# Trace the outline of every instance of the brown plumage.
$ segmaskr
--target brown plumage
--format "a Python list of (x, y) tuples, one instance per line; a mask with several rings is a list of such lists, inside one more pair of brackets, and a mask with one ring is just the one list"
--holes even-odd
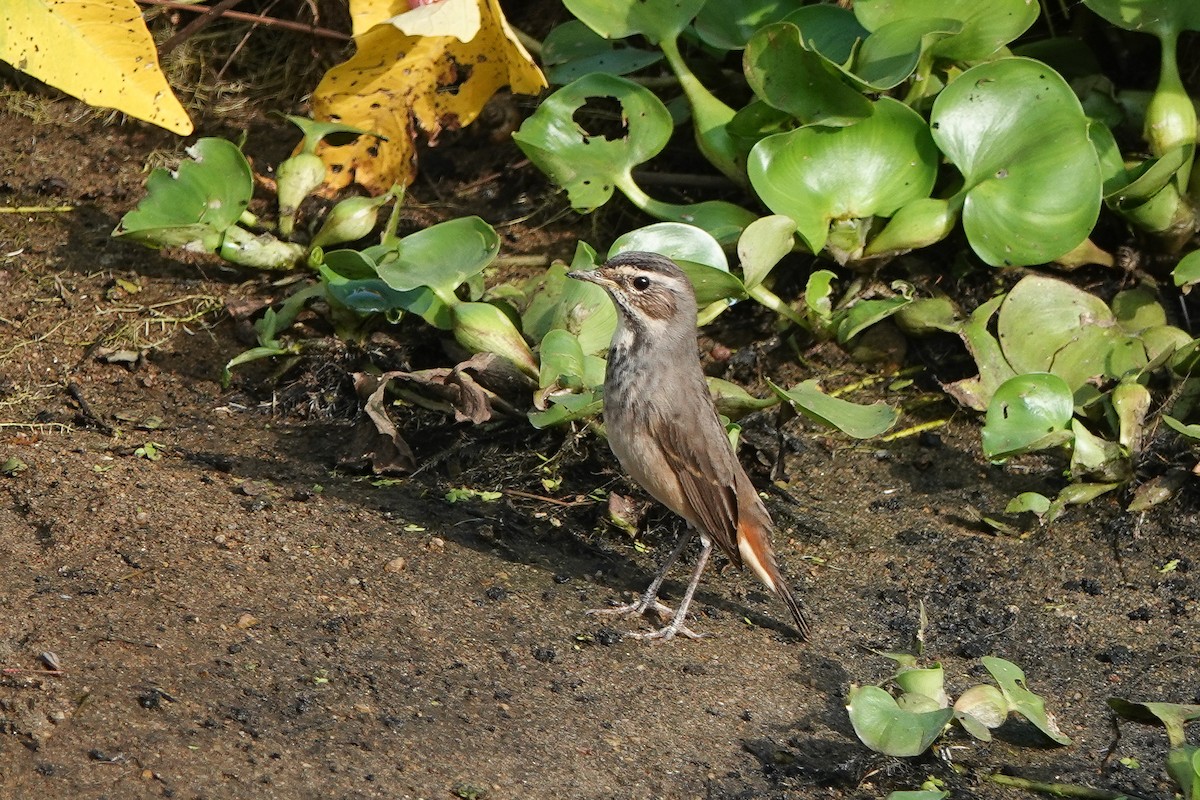
[[(671, 617), (669, 625), (643, 638), (669, 639), (678, 633), (697, 636), (684, 625), (686, 613), (714, 543), (739, 567), (746, 566), (787, 604), (802, 638), (810, 633), (807, 620), (777, 567), (770, 539), (773, 527), (769, 514), (734, 453), (716, 411), (697, 356), (695, 294), (686, 276), (672, 260), (653, 253), (625, 252), (593, 271), (569, 273), (574, 278), (595, 283), (606, 289), (618, 309), (618, 326), (610, 348), (605, 385), (605, 426), (611, 448), (624, 469), (656, 499), (685, 519), (689, 525), (658, 576), (638, 602), (611, 611), (618, 613), (658, 612)], [(703, 551), (676, 612), (656, 601), (663, 577), (689, 541), (692, 529), (700, 533)]]

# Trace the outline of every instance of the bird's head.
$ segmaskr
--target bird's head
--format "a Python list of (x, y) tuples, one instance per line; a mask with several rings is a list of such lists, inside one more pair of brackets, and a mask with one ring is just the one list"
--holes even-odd
[[(682, 327), (687, 333), (693, 333), (697, 310), (694, 290), (685, 273), (670, 259), (659, 254), (637, 251), (628, 251), (616, 255), (595, 270), (569, 272), (570, 277), (599, 285), (611, 296), (625, 326), (652, 334), (658, 334)], [(674, 320), (685, 320), (686, 328)]]

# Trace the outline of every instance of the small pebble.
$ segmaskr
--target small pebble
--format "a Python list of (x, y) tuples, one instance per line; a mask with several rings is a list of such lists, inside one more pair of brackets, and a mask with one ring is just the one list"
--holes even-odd
[(238, 617), (236, 624), (237, 627), (243, 629), (248, 629), (259, 624), (259, 620), (250, 613), (244, 613)]
[(391, 573), (398, 573), (403, 571), (406, 569), (407, 563), (406, 559), (402, 557), (395, 557), (387, 562), (385, 566), (385, 571)]

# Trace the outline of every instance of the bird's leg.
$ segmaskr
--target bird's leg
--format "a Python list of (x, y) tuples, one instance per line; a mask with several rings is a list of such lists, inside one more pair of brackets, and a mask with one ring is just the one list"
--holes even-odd
[(588, 610), (588, 615), (640, 616), (652, 611), (667, 618), (673, 618), (676, 612), (664, 604), (658, 601), (657, 596), (662, 583), (667, 573), (678, 559), (691, 539), (692, 531), (689, 525), (681, 535), (657, 575), (642, 596), (635, 602), (610, 608)]
[(706, 537), (702, 537), (702, 549), (690, 581), (681, 600), (668, 625), (656, 631), (643, 634), (629, 634), (636, 638), (647, 640), (657, 640), (666, 641), (678, 634), (694, 639), (702, 638), (705, 634), (699, 634), (691, 630), (683, 624), (713, 547), (712, 542)]

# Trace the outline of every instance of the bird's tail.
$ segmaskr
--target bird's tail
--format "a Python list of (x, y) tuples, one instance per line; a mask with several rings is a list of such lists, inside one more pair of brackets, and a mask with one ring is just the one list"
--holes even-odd
[(738, 550), (744, 564), (748, 566), (763, 583), (782, 599), (792, 615), (801, 639), (808, 639), (811, 631), (810, 624), (799, 602), (779, 571), (769, 537), (769, 531), (763, 530), (756, 526), (742, 522), (738, 528)]

